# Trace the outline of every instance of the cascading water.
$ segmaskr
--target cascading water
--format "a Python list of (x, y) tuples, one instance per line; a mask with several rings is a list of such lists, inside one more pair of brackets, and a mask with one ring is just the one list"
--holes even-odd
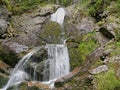
[(15, 84), (17, 84), (26, 80), (29, 79), (29, 76), (25, 71), (26, 66), (27, 68), (26, 64), (32, 55), (38, 51), (39, 49), (40, 51), (40, 47), (36, 47), (36, 48), (22, 58), (15, 67), (13, 71), (10, 76), (10, 80), (9, 78), (7, 85), (6, 83), (6, 86), (2, 89), (5, 90), (9, 87)]
[[(42, 83), (51, 85), (52, 82), (52, 86), (54, 86), (54, 82), (55, 80), (64, 76), (68, 74), (69, 74), (70, 68), (69, 62), (69, 58), (68, 53), (67, 46), (64, 45), (64, 31), (63, 24), (65, 15), (65, 11), (64, 8), (59, 8), (55, 13), (51, 15), (51, 21), (53, 21), (59, 23), (62, 28), (61, 33), (61, 38), (62, 44), (47, 44), (46, 47), (48, 51), (48, 58), (45, 62), (43, 73), (43, 79)], [(31, 73), (27, 72), (26, 69), (27, 66), (30, 59), (33, 54), (37, 53), (37, 51), (38, 51), (43, 47), (41, 46), (42, 47), (37, 47), (29, 53), (22, 58), (18, 63), (11, 74), (7, 84), (6, 85), (2, 90), (7, 90), (7, 88), (11, 86), (27, 80), (28, 80)], [(37, 80), (36, 78), (40, 77), (36, 74), (37, 65), (35, 66), (34, 67), (32, 80)]]
[[(56, 45), (54, 44), (49, 44), (47, 45), (48, 51), (48, 60), (45, 66), (43, 81), (47, 81), (57, 79), (65, 75), (69, 74), (70, 67), (69, 64), (69, 60), (68, 51), (66, 46), (61, 44)], [(50, 77), (47, 76), (48, 74), (49, 76)], [(48, 65), (50, 66), (47, 66)]]
[(65, 8), (58, 8), (56, 12), (51, 15), (51, 19), (49, 20), (59, 23), (62, 27), (64, 20), (64, 18), (66, 13), (64, 9)]
[(65, 8), (58, 8), (56, 12), (51, 15), (51, 20), (50, 18), (51, 21), (59, 23), (59, 24), (61, 27), (61, 43), (63, 43), (65, 39), (64, 34), (65, 36), (64, 28), (63, 24), (65, 15), (66, 13), (64, 9)]

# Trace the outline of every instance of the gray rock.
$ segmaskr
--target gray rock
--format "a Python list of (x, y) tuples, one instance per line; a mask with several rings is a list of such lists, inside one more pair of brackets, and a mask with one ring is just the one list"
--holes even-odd
[(4, 38), (5, 36), (5, 34), (7, 31), (8, 26), (9, 22), (8, 23), (9, 19), (9, 14), (10, 14), (5, 6), (0, 4), (0, 37)]
[(114, 56), (109, 58), (108, 58), (104, 60), (104, 63), (111, 62), (120, 63), (120, 56)]
[(120, 68), (118, 68), (116, 74), (120, 79)]
[(38, 45), (36, 46), (41, 45), (42, 41), (41, 43), (38, 36), (37, 38), (37, 35), (39, 31), (37, 32), (38, 31), (35, 31), (31, 32), (27, 34), (23, 33), (17, 36), (18, 37), (13, 37), (7, 40), (9, 41), (13, 41), (23, 45), (29, 46), (32, 47), (30, 46), (34, 46)]
[(101, 65), (103, 66), (99, 66), (96, 68), (88, 71), (92, 74), (99, 74), (99, 73), (108, 71), (108, 67), (105, 65)]
[(93, 31), (95, 26), (94, 25), (94, 20), (90, 18), (82, 18), (80, 22), (79, 20), (79, 23), (76, 24), (76, 28), (84, 33), (92, 32)]
[(8, 24), (9, 23), (5, 21), (7, 20), (1, 19), (0, 20), (0, 36), (7, 32)]
[(98, 32), (96, 32), (96, 37), (99, 43), (99, 44), (103, 46), (104, 45), (108, 42), (109, 42), (109, 39), (105, 37), (102, 33)]
[(19, 44), (15, 42), (6, 42), (3, 44), (7, 46), (16, 53), (20, 53), (26, 51), (28, 51), (28, 46), (27, 46), (20, 44)]
[(103, 50), (103, 54), (106, 56), (110, 54), (113, 50), (114, 49), (108, 49), (104, 51)]
[(6, 6), (0, 4), (0, 19), (8, 20), (9, 14), (10, 16), (10, 12), (7, 10)]
[(31, 13), (25, 13), (20, 16), (17, 15), (12, 17), (12, 20), (14, 28), (19, 32), (23, 32), (30, 33), (28, 32), (35, 30), (33, 31), (40, 30), (42, 24), (49, 18), (50, 14), (54, 12), (54, 10), (59, 6), (53, 5), (47, 5), (43, 7), (41, 7), (35, 10)]

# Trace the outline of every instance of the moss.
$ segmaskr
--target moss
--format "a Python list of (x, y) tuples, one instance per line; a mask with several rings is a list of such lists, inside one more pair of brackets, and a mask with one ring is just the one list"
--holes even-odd
[(81, 65), (83, 61), (82, 61), (80, 56), (80, 52), (78, 48), (71, 48), (70, 50), (69, 48), (69, 52), (70, 62), (71, 70), (72, 70), (77, 67)]
[[(27, 11), (31, 11), (35, 8), (40, 6), (44, 6), (48, 4), (52, 4), (55, 3), (55, 0), (24, 0), (18, 1), (20, 0), (15, 0), (16, 3), (15, 4), (12, 9), (12, 12), (15, 14), (21, 14)], [(72, 0), (60, 0), (59, 3), (60, 4), (65, 6), (69, 5), (70, 2), (71, 4)]]
[(8, 80), (8, 78), (5, 78), (0, 76), (0, 88), (3, 88), (7, 82)]
[(61, 43), (61, 36), (62, 30), (61, 32), (62, 29), (58, 23), (54, 22), (50, 22), (46, 23), (43, 27), (43, 31), (39, 33), (39, 35), (40, 39), (41, 39), (46, 42), (52, 44), (57, 44)]
[(83, 35), (82, 39), (79, 44), (78, 47), (79, 48), (73, 48), (69, 49), (70, 56), (69, 54), (71, 61), (70, 60), (71, 68), (71, 69), (75, 69), (74, 68), (79, 66), (83, 64), (85, 60), (87, 55), (94, 50), (97, 46), (98, 45), (95, 38), (95, 32), (93, 32)]
[(91, 66), (91, 68), (95, 68), (99, 66), (104, 64), (103, 61), (99, 60), (95, 60), (97, 61)]
[(2, 3), (5, 4), (9, 11), (10, 10), (11, 12), (12, 8), (12, 7), (10, 3), (10, 0), (2, 0)]
[(80, 52), (81, 59), (84, 60), (85, 60), (86, 56), (97, 47), (97, 43), (94, 37), (95, 35), (95, 34), (93, 31), (92, 33), (88, 33), (88, 34), (83, 36), (83, 39), (80, 43), (78, 48)]
[(116, 41), (112, 42), (105, 46), (105, 50), (110, 49), (112, 49), (112, 52), (110, 52), (110, 56), (113, 56), (120, 55), (120, 51), (119, 53), (120, 49), (120, 42), (119, 41)]
[(9, 47), (5, 46), (0, 46), (0, 58), (1, 60), (9, 65), (14, 66), (18, 61), (18, 56), (12, 51), (11, 51)]
[[(7, 90), (27, 90), (28, 86), (29, 85), (25, 82), (23, 82), (17, 85), (14, 85), (8, 88)], [(36, 88), (35, 90), (37, 90)], [(30, 90), (30, 89), (29, 88), (29, 90)]]
[[(15, 5), (13, 5), (12, 12), (15, 14), (21, 14), (27, 11), (31, 11), (36, 8), (40, 6), (44, 6), (49, 3), (47, 1), (39, 0), (22, 0), (20, 1), (16, 0)], [(51, 1), (50, 3), (52, 3)]]
[(96, 90), (114, 90), (115, 87), (120, 86), (120, 80), (117, 78), (116, 78), (114, 69), (110, 69), (108, 72), (102, 73), (98, 75), (94, 76), (96, 77)]

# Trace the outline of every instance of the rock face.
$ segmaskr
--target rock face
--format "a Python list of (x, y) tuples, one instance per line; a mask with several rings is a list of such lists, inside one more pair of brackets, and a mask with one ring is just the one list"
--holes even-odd
[(29, 33), (31, 31), (36, 31), (36, 32), (41, 29), (42, 23), (43, 25), (47, 18), (48, 19), (50, 15), (50, 14), (54, 12), (54, 8), (55, 9), (59, 6), (53, 5), (46, 5), (46, 6), (38, 8), (39, 9), (34, 10), (34, 12), (30, 13), (25, 13), (20, 16), (14, 16), (13, 15), (12, 20), (15, 30), (17, 30), (18, 32), (22, 32)]
[(103, 66), (100, 66), (96, 68), (89, 71), (91, 74), (98, 74), (102, 72), (108, 71), (108, 67), (105, 65), (101, 65)]
[(0, 4), (0, 36), (1, 38), (5, 38), (5, 34), (7, 31), (7, 29), (9, 24), (9, 20), (8, 16), (9, 18), (9, 13), (6, 7), (5, 6)]
[(19, 45), (26, 46), (37, 46), (42, 44), (45, 42), (41, 42), (43, 41), (39, 38), (39, 34), (38, 33), (42, 31), (42, 26), (49, 18), (50, 14), (54, 12), (54, 10), (59, 6), (55, 5), (46, 5), (46, 6), (35, 9), (34, 12), (29, 13), (25, 13), (19, 16), (19, 15), (12, 16), (11, 21), (15, 32), (15, 36), (10, 38), (6, 40), (8, 44), (9, 43), (13, 42), (16, 43), (17, 43), (17, 47), (21, 46)]

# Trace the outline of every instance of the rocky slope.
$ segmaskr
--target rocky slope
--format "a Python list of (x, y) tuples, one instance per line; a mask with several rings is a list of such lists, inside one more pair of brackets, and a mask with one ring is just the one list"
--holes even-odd
[[(56, 86), (55, 90), (120, 90), (120, 51), (119, 53), (120, 47), (120, 36), (119, 38), (120, 32), (119, 33), (120, 25), (120, 20), (119, 13), (117, 10), (117, 4), (119, 0), (113, 1), (112, 0), (108, 1), (96, 0), (92, 1), (88, 0), (85, 2), (79, 2), (79, 4), (69, 5), (65, 8), (67, 14), (66, 15), (64, 24), (65, 38), (67, 39), (66, 44), (68, 47), (70, 59), (71, 69), (71, 77), (67, 76), (62, 79), (58, 80), (55, 85)], [(0, 79), (0, 89), (6, 82), (9, 75), (15, 65), (20, 59), (24, 55), (28, 52), (34, 47), (44, 45), (47, 43), (53, 44), (60, 43), (61, 31), (60, 33), (61, 28), (58, 23), (52, 22), (50, 20), (50, 15), (56, 11), (56, 9), (60, 7), (60, 5), (51, 4), (47, 4), (34, 8), (30, 9), (31, 10), (16, 11), (18, 7), (15, 7), (13, 11), (9, 11), (5, 4), (2, 2), (0, 2)], [(19, 87), (20, 90), (39, 90), (42, 88), (46, 90), (50, 88), (39, 83), (33, 84), (30, 82), (23, 82)], [(42, 60), (48, 56), (44, 53), (47, 51), (43, 48), (42, 52), (40, 52), (32, 58), (36, 60), (40, 59)], [(36, 70), (40, 76), (41, 74), (43, 61), (39, 65), (40, 67)], [(11, 2), (16, 4), (14, 5), (19, 6), (19, 2), (17, 3), (13, 1)], [(33, 68), (34, 66), (30, 64), (30, 68)], [(96, 9), (96, 3), (99, 6)]]

